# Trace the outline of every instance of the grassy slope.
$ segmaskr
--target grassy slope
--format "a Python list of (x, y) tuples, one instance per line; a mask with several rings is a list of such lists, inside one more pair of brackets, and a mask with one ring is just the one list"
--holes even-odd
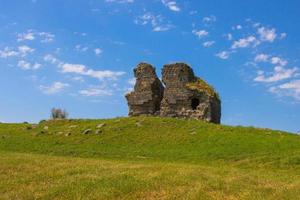
[[(0, 124), (0, 181), (0, 193), (4, 194), (0, 199), (30, 199), (34, 198), (53, 199), (100, 199), (122, 198), (129, 199), (143, 198), (148, 199), (172, 199), (176, 198), (201, 199), (273, 199), (278, 197), (282, 199), (300, 199), (300, 136), (271, 130), (250, 128), (219, 126), (192, 120), (183, 120), (163, 118), (140, 118), (122, 118), (106, 120), (80, 120), (44, 122), (32, 130), (27, 130), (27, 124)], [(90, 134), (86, 135), (81, 134), (83, 130), (90, 128), (95, 131), (97, 125), (102, 123), (106, 124), (101, 135)], [(48, 131), (41, 132), (45, 126), (49, 127)]]

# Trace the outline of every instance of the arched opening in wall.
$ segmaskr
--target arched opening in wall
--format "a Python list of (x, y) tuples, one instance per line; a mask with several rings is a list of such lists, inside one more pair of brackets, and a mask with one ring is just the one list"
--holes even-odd
[(193, 110), (196, 110), (199, 104), (199, 99), (197, 98), (193, 98), (191, 101), (191, 106)]

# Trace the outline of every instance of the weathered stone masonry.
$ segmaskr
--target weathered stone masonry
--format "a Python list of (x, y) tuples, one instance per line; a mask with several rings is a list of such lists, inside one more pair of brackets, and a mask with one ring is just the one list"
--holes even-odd
[(157, 115), (160, 109), (160, 105), (163, 95), (164, 88), (161, 82), (158, 78), (155, 72), (155, 68), (153, 68), (150, 64), (144, 63), (140, 63), (134, 70), (134, 75), (136, 79), (136, 82), (134, 87), (134, 91), (126, 95), (129, 107), (129, 116), (150, 115)]
[(157, 115), (165, 117), (192, 118), (220, 124), (221, 112), (221, 102), (218, 95), (213, 88), (201, 79), (195, 76), (191, 67), (184, 63), (169, 64), (164, 66), (162, 72), (162, 81), (166, 87), (163, 87), (162, 83), (157, 77), (155, 70), (151, 65), (144, 63), (140, 63), (134, 70), (136, 81), (134, 91), (126, 95), (129, 108), (129, 116), (148, 115)]

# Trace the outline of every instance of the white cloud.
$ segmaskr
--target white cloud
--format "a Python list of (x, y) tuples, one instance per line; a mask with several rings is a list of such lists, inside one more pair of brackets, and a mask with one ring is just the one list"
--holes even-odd
[(43, 43), (47, 43), (52, 42), (54, 41), (55, 35), (51, 33), (45, 32), (38, 32), (40, 33), (36, 33), (41, 36), (42, 36), (41, 42)]
[(221, 59), (225, 60), (229, 58), (230, 54), (230, 52), (226, 51), (222, 51), (218, 53), (215, 55)]
[(199, 39), (200, 37), (200, 39), (209, 35), (209, 32), (205, 30), (193, 30), (192, 33), (198, 37)]
[(112, 91), (104, 89), (94, 88), (89, 88), (91, 89), (81, 90), (79, 91), (79, 95), (80, 94), (83, 96), (91, 97), (92, 96), (109, 96), (113, 95)]
[(73, 64), (65, 63), (67, 64), (63, 64), (61, 68), (63, 70), (60, 72), (65, 73), (69, 73), (84, 74), (86, 71), (86, 67), (84, 65), (78, 64)]
[(87, 75), (91, 77), (97, 78), (101, 80), (102, 79), (116, 79), (120, 76), (124, 75), (125, 73), (126, 72), (116, 71), (118, 72), (107, 70), (99, 71), (90, 69), (88, 70), (87, 70), (85, 75)]
[(16, 49), (18, 50), (13, 50), (12, 48), (8, 47), (6, 47), (2, 50), (0, 50), (0, 58), (5, 58), (19, 56), (24, 57), (28, 55), (28, 54), (33, 52), (35, 50), (25, 45), (22, 46), (20, 46)]
[(95, 50), (94, 48), (94, 52), (98, 57), (101, 53), (102, 54), (103, 51), (101, 50), (103, 49), (97, 48)]
[(20, 62), (19, 60), (17, 66), (23, 70), (35, 70), (39, 69), (42, 65), (38, 63), (35, 63), (33, 64), (24, 60), (20, 60)]
[(255, 57), (254, 61), (258, 63), (259, 62), (269, 62), (269, 63), (274, 65), (277, 66), (286, 66), (288, 63), (288, 61), (276, 56), (272, 57), (268, 56), (270, 55), (264, 54), (259, 54)]
[(72, 77), (72, 79), (73, 81), (84, 82), (84, 81), (83, 77), (79, 76), (75, 76), (77, 77)]
[(84, 65), (80, 64), (75, 64), (65, 63), (56, 58), (50, 54), (44, 56), (44, 60), (52, 64), (57, 64), (61, 71), (59, 72), (64, 73), (71, 73), (81, 75), (83, 75), (99, 79), (99, 80), (106, 79), (116, 79), (120, 76), (124, 75), (125, 73), (126, 72), (119, 71), (101, 70), (103, 71), (98, 70), (88, 69), (89, 68)]
[(232, 34), (230, 33), (229, 32), (226, 36), (227, 40), (231, 41), (233, 38)]
[(48, 86), (44, 86), (42, 85), (39, 87), (42, 92), (49, 95), (54, 94), (61, 92), (67, 88), (68, 86), (69, 88), (69, 84), (60, 82), (54, 82), (52, 85)]
[(286, 38), (287, 34), (285, 33), (281, 33), (279, 38), (282, 39)]
[(134, 21), (135, 24), (140, 25), (146, 25), (150, 24), (152, 27), (152, 31), (157, 32), (161, 32), (170, 30), (173, 26), (171, 23), (167, 22), (165, 22), (164, 18), (160, 15), (155, 15), (149, 12), (137, 17)]
[(176, 1), (172, 0), (161, 0), (162, 3), (170, 10), (175, 12), (179, 12), (181, 10), (179, 6), (177, 5)]
[(235, 25), (237, 26), (233, 26), (232, 29), (233, 30), (241, 30), (243, 28), (242, 25)]
[(215, 41), (207, 41), (203, 43), (203, 46), (207, 48), (210, 47), (215, 44)]
[(30, 63), (23, 60), (22, 60), (20, 61), (19, 61), (17, 66), (24, 70), (29, 70), (31, 68), (31, 64)]
[(170, 28), (170, 26), (157, 26), (153, 28), (153, 31), (156, 32), (161, 32), (168, 31)]
[(188, 13), (191, 15), (196, 15), (198, 12), (199, 11), (193, 10)]
[(269, 56), (270, 55), (264, 54), (259, 54), (255, 57), (254, 61), (255, 59), (255, 62), (268, 62)]
[(22, 57), (28, 56), (26, 55), (30, 53), (31, 53), (35, 50), (25, 45), (22, 46), (20, 46), (19, 45), (18, 50)]
[(20, 42), (27, 40), (31, 41), (36, 39), (37, 37), (40, 38), (40, 42), (44, 43), (48, 43), (54, 41), (55, 35), (51, 33), (47, 32), (40, 32), (33, 30), (30, 29), (29, 31), (28, 29), (26, 33), (21, 33), (17, 34), (17, 41)]
[(232, 49), (242, 48), (246, 48), (250, 46), (255, 47), (261, 43), (253, 36), (248, 36), (250, 37), (239, 39), (241, 40), (235, 41), (234, 42), (232, 46)]
[(61, 68), (61, 72), (64, 73), (73, 73), (88, 76), (102, 80), (103, 79), (116, 79), (120, 76), (124, 75), (125, 73), (126, 72), (116, 71), (105, 70), (101, 71), (97, 70), (89, 69), (84, 65), (79, 64), (75, 64), (65, 63), (60, 66)]
[(17, 56), (19, 55), (19, 52), (15, 51), (8, 47), (6, 47), (2, 50), (0, 50), (0, 58), (5, 58)]
[(289, 96), (294, 98), (299, 101), (300, 101), (300, 81), (299, 79), (297, 80), (293, 80), (289, 82), (276, 86), (271, 87), (269, 90), (271, 92), (280, 96)]
[(258, 71), (257, 77), (253, 81), (260, 82), (270, 83), (279, 81), (291, 78), (296, 76), (297, 68), (287, 69), (281, 66), (276, 66), (275, 68), (274, 66), (274, 71), (268, 77), (266, 76), (264, 71)]
[(81, 52), (86, 52), (89, 48), (88, 47), (84, 47), (78, 44), (78, 45), (75, 46), (75, 50)]
[(30, 30), (26, 33), (21, 33), (17, 35), (17, 40), (18, 42), (26, 40), (34, 40), (35, 39), (34, 32), (33, 34), (32, 30)]
[(216, 22), (217, 18), (213, 15), (209, 15), (211, 16), (207, 16), (202, 19), (203, 22), (205, 23)]
[(289, 62), (285, 60), (278, 57), (272, 57), (271, 59), (271, 63), (275, 65), (286, 66), (288, 63)]
[(52, 64), (56, 64), (60, 62), (59, 60), (52, 55), (50, 54), (46, 54), (48, 55), (45, 55), (43, 59), (45, 59), (43, 60)]
[(273, 29), (269, 29), (265, 27), (259, 27), (257, 31), (260, 36), (260, 40), (263, 41), (272, 42), (276, 39), (277, 35), (276, 33), (276, 29), (272, 28)]

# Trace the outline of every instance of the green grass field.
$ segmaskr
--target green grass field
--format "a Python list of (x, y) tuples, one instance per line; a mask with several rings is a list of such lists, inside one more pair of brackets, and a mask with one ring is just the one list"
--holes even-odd
[[(0, 199), (172, 199), (300, 199), (300, 136), (283, 132), (264, 129), (225, 126), (210, 124), (193, 120), (147, 117), (136, 117), (132, 118), (119, 118), (104, 120), (80, 120), (46, 121), (34, 127), (28, 124), (0, 124)], [(85, 129), (92, 129), (90, 134), (81, 134)], [(104, 124), (103, 128), (97, 128), (98, 124)], [(95, 135), (96, 130), (101, 133)]]

